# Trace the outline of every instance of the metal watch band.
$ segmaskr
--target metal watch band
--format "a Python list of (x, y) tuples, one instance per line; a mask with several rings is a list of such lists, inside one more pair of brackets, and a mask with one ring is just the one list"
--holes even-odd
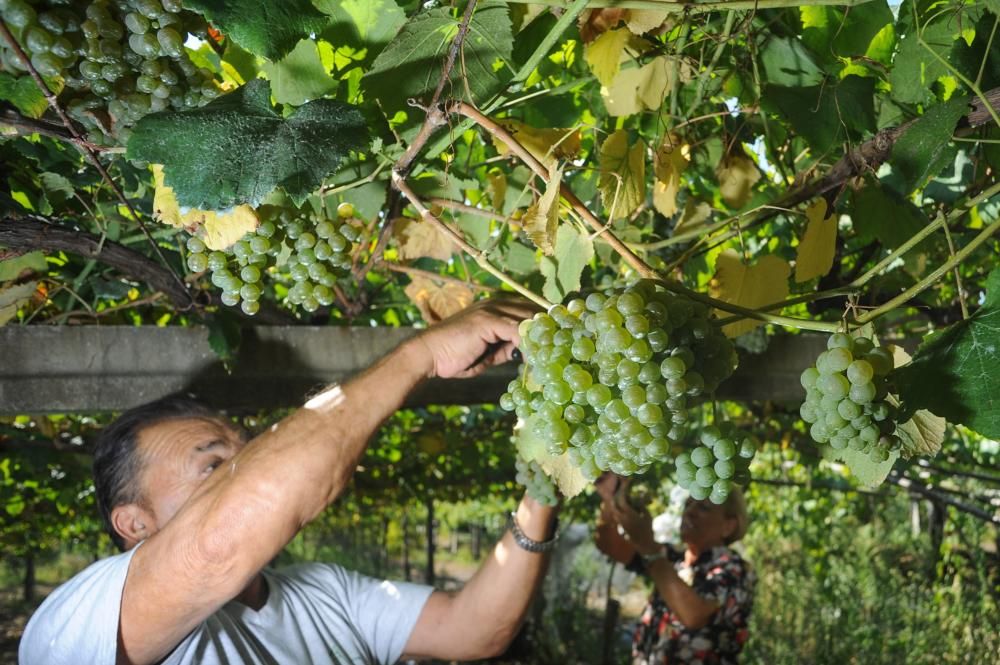
[(508, 521), (508, 526), (517, 545), (524, 550), (535, 553), (543, 553), (551, 551), (558, 540), (558, 519), (556, 519), (553, 528), (553, 535), (550, 539), (543, 541), (537, 541), (530, 538), (522, 531), (516, 520), (515, 512), (511, 512)]

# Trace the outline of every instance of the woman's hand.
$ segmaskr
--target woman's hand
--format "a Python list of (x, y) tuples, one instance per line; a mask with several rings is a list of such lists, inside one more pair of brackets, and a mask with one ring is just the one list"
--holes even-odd
[(646, 511), (638, 512), (625, 501), (616, 501), (612, 506), (612, 513), (617, 523), (621, 525), (635, 549), (643, 555), (653, 554), (661, 549), (661, 545), (655, 541), (652, 526), (652, 518)]

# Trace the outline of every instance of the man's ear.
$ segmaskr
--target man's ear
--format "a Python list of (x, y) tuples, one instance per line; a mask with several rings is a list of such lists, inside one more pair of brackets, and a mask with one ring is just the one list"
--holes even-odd
[(130, 503), (117, 506), (111, 510), (111, 523), (115, 530), (126, 542), (126, 549), (130, 549), (135, 545), (155, 533), (153, 517), (151, 513), (135, 503)]

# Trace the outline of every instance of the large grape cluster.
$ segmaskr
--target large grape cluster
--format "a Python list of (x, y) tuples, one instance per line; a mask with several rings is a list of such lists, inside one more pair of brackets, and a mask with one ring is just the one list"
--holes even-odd
[(688, 491), (692, 498), (699, 500), (707, 498), (714, 503), (721, 504), (726, 501), (734, 485), (746, 485), (749, 479), (749, 465), (758, 448), (752, 437), (744, 436), (736, 429), (728, 426), (723, 429), (710, 425), (700, 432), (700, 445), (689, 452), (678, 455), (675, 460), (676, 480), (679, 485)]
[(516, 467), (516, 482), (525, 487), (527, 494), (542, 505), (553, 506), (558, 503), (558, 494), (554, 483), (542, 469), (538, 463), (534, 461), (529, 462), (518, 456), (515, 461)]
[[(169, 109), (178, 110), (198, 106), (220, 94), (209, 70), (196, 67), (183, 45), (189, 32), (204, 33), (206, 24), (198, 14), (183, 10), (181, 0), (100, 0), (74, 3), (67, 0), (0, 0), (0, 15), (13, 30), (37, 71), (45, 77), (62, 77), (66, 85), (66, 107), (71, 116), (88, 129), (90, 139), (97, 142), (126, 141), (129, 127), (147, 113)], [(2, 53), (3, 68), (20, 72), (26, 68), (17, 56), (6, 50)]]
[(893, 356), (885, 347), (875, 347), (872, 340), (864, 337), (853, 338), (845, 333), (836, 333), (828, 339), (827, 350), (820, 354), (815, 365), (804, 370), (800, 382), (808, 394), (800, 409), (800, 414), (804, 421), (810, 424), (810, 435), (818, 444), (827, 444), (835, 450), (849, 449), (865, 452), (875, 461), (886, 461), (891, 451), (899, 447), (901, 441), (895, 434), (895, 409), (886, 399), (888, 392), (886, 377), (893, 368)]
[(515, 411), (547, 445), (549, 453), (558, 454), (568, 451), (572, 460), (589, 479), (608, 469), (625, 476), (643, 471), (650, 463), (670, 457), (673, 445), (684, 437), (689, 418), (688, 399), (712, 392), (733, 370), (737, 361), (733, 346), (710, 319), (710, 309), (690, 299), (663, 290), (645, 279), (627, 288), (592, 293), (584, 299), (573, 299), (520, 324), (521, 349), (526, 363), (499, 402), (503, 408)]
[(287, 291), (286, 300), (288, 304), (301, 307), (308, 312), (314, 312), (321, 306), (330, 306), (334, 301), (333, 284), (351, 268), (351, 251), (360, 234), (352, 218), (355, 209), (349, 204), (340, 204), (337, 220), (321, 218), (313, 214), (283, 212), (275, 218), (262, 221), (254, 232), (249, 233), (225, 250), (209, 251), (200, 237), (192, 236), (187, 240), (187, 266), (193, 272), (211, 271), (211, 283), (222, 290), (221, 302), (229, 306), (240, 305), (245, 314), (252, 315), (258, 311), (262, 290), (262, 275), (269, 270), (277, 273), (279, 260), (283, 260), (281, 267), (291, 283)]

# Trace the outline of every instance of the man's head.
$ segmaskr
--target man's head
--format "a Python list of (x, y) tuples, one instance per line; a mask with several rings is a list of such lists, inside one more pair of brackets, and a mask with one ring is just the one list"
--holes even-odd
[(183, 503), (214, 468), (234, 454), (244, 442), (244, 436), (219, 414), (187, 396), (172, 395), (126, 411), (102, 432), (96, 443), (93, 470), (98, 507), (106, 529), (118, 547), (124, 551), (159, 530), (177, 511)]

